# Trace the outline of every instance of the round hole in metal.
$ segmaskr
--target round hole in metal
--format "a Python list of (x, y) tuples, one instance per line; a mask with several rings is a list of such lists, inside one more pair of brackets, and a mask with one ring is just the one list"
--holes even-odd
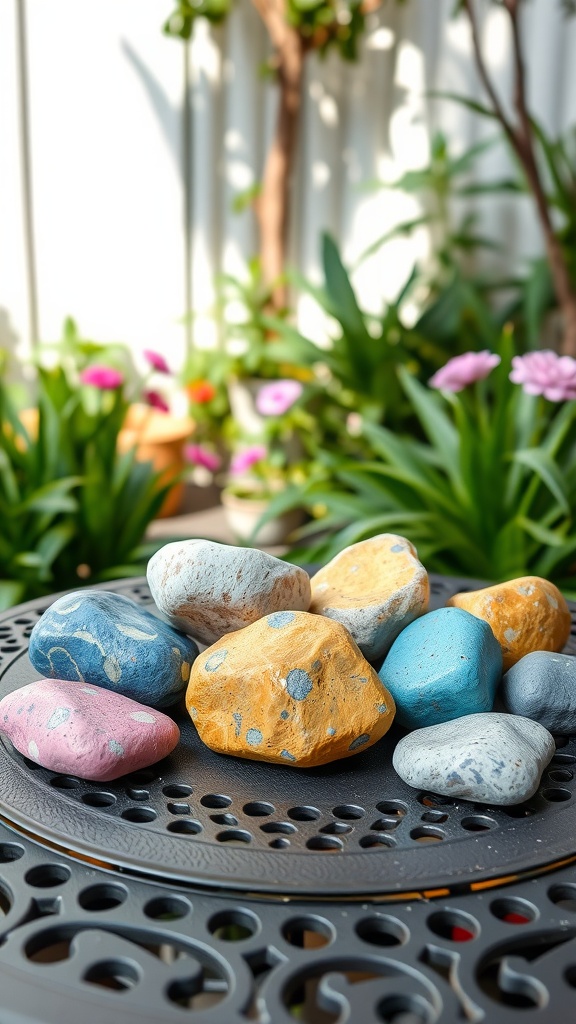
[(411, 830), (410, 837), (414, 840), (420, 843), (432, 843), (444, 840), (445, 834), (443, 830), (432, 826), (423, 825)]
[(557, 765), (562, 766), (572, 765), (576, 764), (576, 756), (571, 754), (561, 753), (556, 753), (552, 758), (550, 765), (553, 766)]
[(481, 832), (489, 830), (497, 825), (496, 821), (488, 816), (480, 815), (470, 815), (463, 818), (460, 823), (462, 828), (471, 832)]
[(216, 814), (210, 815), (210, 819), (215, 823), (219, 825), (231, 826), (233, 827), (238, 825), (238, 819), (233, 815), (229, 813), (224, 813), (220, 814)]
[(147, 786), (158, 778), (156, 771), (152, 769), (144, 769), (127, 776), (123, 781), (127, 786), (134, 786), (138, 788)]
[(252, 841), (252, 836), (250, 832), (240, 829), (228, 829), (217, 833), (216, 836), (217, 841), (221, 843), (236, 842), (247, 844)]
[(83, 909), (92, 912), (96, 912), (103, 911), (118, 907), (124, 903), (128, 895), (127, 889), (116, 884), (106, 883), (91, 886), (81, 891), (78, 897), (78, 902)]
[(6, 916), (9, 912), (13, 904), (13, 899), (11, 894), (5, 885), (0, 885), (0, 915)]
[(417, 799), (424, 806), (430, 808), (439, 808), (447, 806), (454, 806), (454, 801), (447, 797), (437, 794), (423, 792), (418, 794)]
[(386, 1024), (435, 1024), (438, 1019), (436, 1010), (429, 1002), (418, 995), (404, 995), (386, 995), (378, 1004), (376, 1008), (378, 1020)]
[(30, 885), (37, 888), (51, 888), (66, 883), (71, 876), (71, 870), (65, 864), (43, 864), (30, 869), (25, 876), (25, 881)]
[(343, 842), (334, 836), (320, 835), (316, 835), (307, 840), (306, 847), (311, 850), (326, 852), (338, 852), (343, 850)]
[(570, 782), (574, 776), (572, 771), (566, 768), (552, 769), (548, 773), (548, 781), (559, 783), (564, 782)]
[(177, 815), (189, 815), (191, 812), (190, 804), (186, 803), (169, 802), (167, 805), (167, 809), (170, 814)]
[(391, 817), (383, 817), (374, 821), (370, 827), (373, 831), (394, 831), (400, 824), (402, 819)]
[(71, 776), (61, 775), (56, 775), (50, 779), (50, 785), (55, 788), (62, 789), (71, 789), (78, 788), (81, 784), (79, 779)]
[(118, 799), (114, 793), (98, 791), (93, 792), (89, 791), (82, 795), (82, 802), (89, 806), (96, 807), (105, 807), (114, 805)]
[(293, 946), (304, 949), (321, 948), (332, 942), (335, 937), (335, 929), (329, 921), (317, 915), (310, 914), (296, 917), (289, 920), (282, 925), (282, 935), (286, 942)]
[(402, 818), (407, 814), (408, 808), (407, 804), (400, 801), (382, 801), (376, 804), (376, 809), (382, 814), (391, 817)]
[(576, 884), (565, 883), (561, 885), (553, 885), (548, 891), (548, 895), (550, 899), (555, 905), (560, 906), (563, 910), (567, 910), (576, 914)]
[(151, 807), (137, 806), (136, 807), (126, 808), (122, 813), (122, 818), (133, 823), (144, 823), (152, 821), (156, 819), (157, 813), (155, 809)]
[(134, 962), (129, 961), (119, 958), (104, 960), (89, 966), (84, 973), (83, 980), (88, 983), (118, 992), (123, 992), (133, 988), (140, 979), (141, 973)]
[(535, 814), (535, 809), (531, 806), (527, 804), (516, 804), (518, 805), (504, 806), (499, 809), (509, 817), (516, 818), (522, 818), (529, 817)]
[(409, 940), (410, 934), (408, 928), (399, 920), (387, 915), (375, 915), (362, 919), (356, 926), (356, 932), (363, 941), (375, 946), (395, 946), (403, 944)]
[(296, 826), (290, 822), (277, 821), (273, 822), (266, 822), (260, 826), (261, 831), (265, 833), (276, 833), (291, 834), (298, 831)]
[(462, 911), (448, 910), (433, 912), (427, 919), (427, 926), (435, 935), (453, 942), (466, 942), (476, 938), (480, 932), (479, 923), (470, 915)]
[(564, 802), (570, 800), (572, 795), (570, 791), (559, 787), (547, 788), (542, 791), (542, 795), (548, 802)]
[(145, 788), (129, 787), (126, 790), (126, 794), (129, 799), (136, 801), (145, 801), (149, 799), (150, 793), (148, 789)]
[(440, 811), (430, 810), (425, 812), (421, 815), (421, 819), (423, 822), (440, 824), (448, 820), (448, 814), (442, 812)]
[(162, 791), (164, 795), (170, 798), (182, 798), (191, 795), (193, 791), (191, 786), (183, 784), (170, 784), (163, 787)]
[(196, 835), (202, 832), (203, 830), (201, 823), (193, 819), (181, 818), (168, 823), (167, 827), (167, 831), (181, 835)]
[(208, 923), (208, 929), (215, 938), (225, 941), (241, 941), (254, 935), (260, 930), (260, 922), (255, 914), (244, 909), (235, 908), (222, 911), (211, 917)]
[(287, 813), (290, 818), (294, 820), (303, 822), (310, 821), (314, 821), (320, 818), (321, 813), (318, 808), (311, 806), (301, 805), (290, 808)]
[(206, 794), (201, 798), (200, 802), (202, 806), (213, 809), (221, 809), (229, 807), (232, 803), (232, 799), (228, 796), (221, 794)]
[(564, 971), (563, 976), (566, 983), (572, 988), (576, 988), (576, 965), (569, 965)]
[(523, 899), (516, 897), (507, 897), (494, 900), (490, 905), (490, 911), (496, 918), (509, 924), (518, 925), (525, 925), (535, 920), (538, 915), (538, 910), (534, 905)]
[(188, 915), (191, 911), (192, 907), (188, 900), (179, 897), (169, 896), (163, 896), (153, 899), (144, 905), (144, 911), (145, 915), (153, 920), (164, 921), (178, 920)]
[(348, 834), (354, 830), (354, 826), (345, 823), (341, 821), (333, 821), (322, 827), (319, 831), (323, 834), (335, 835), (342, 834)]
[(24, 855), (25, 851), (23, 847), (16, 843), (10, 843), (0, 843), (0, 863), (7, 863), (19, 860)]
[(384, 847), (391, 848), (396, 846), (396, 841), (390, 836), (380, 833), (376, 833), (371, 835), (367, 835), (361, 838), (359, 842), (360, 847), (364, 849), (380, 848)]
[(246, 815), (256, 817), (260, 817), (267, 816), (275, 812), (275, 808), (272, 804), (262, 801), (252, 801), (247, 803), (243, 806), (243, 810)]
[(268, 845), (273, 849), (284, 849), (290, 846), (291, 844), (289, 839), (280, 837), (270, 841)]
[(334, 807), (332, 812), (335, 817), (345, 820), (356, 820), (362, 818), (365, 813), (365, 809), (361, 806), (350, 804), (344, 804)]

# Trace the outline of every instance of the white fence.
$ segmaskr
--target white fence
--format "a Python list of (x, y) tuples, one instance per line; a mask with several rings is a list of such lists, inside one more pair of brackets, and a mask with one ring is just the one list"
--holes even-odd
[[(252, 212), (232, 213), (232, 197), (258, 179), (273, 117), (274, 93), (257, 72), (267, 53), (266, 37), (249, 0), (240, 0), (227, 26), (213, 30), (199, 22), (190, 46), (164, 36), (160, 28), (173, 6), (165, 0), (0, 0), (0, 344), (29, 344), (35, 333), (43, 340), (58, 338), (64, 316), (72, 314), (87, 335), (102, 340), (125, 340), (135, 348), (156, 347), (181, 357), (186, 343), (185, 311), (195, 308), (195, 331), (204, 341), (214, 297), (214, 275), (222, 268), (237, 273), (257, 247)], [(414, 200), (395, 192), (366, 190), (362, 184), (377, 178), (393, 179), (405, 169), (426, 163), (431, 133), (441, 125), (461, 151), (491, 128), (456, 105), (429, 99), (429, 90), (448, 90), (480, 96), (465, 19), (450, 20), (454, 0), (411, 0), (402, 8), (386, 0), (366, 39), (361, 63), (345, 67), (337, 58), (309, 62), (294, 198), (290, 261), (306, 274), (317, 274), (319, 232), (325, 228), (336, 234), (349, 261), (396, 222), (417, 212)], [(534, 0), (525, 6), (531, 105), (552, 131), (576, 121), (576, 21), (562, 22), (555, 0)], [(424, 234), (395, 242), (360, 268), (355, 279), (362, 301), (375, 310), (394, 292), (428, 242)], [(509, 253), (523, 258), (539, 247), (538, 231), (527, 209), (501, 199), (481, 206), (485, 227), (505, 240)], [(485, 6), (484, 29), (492, 68), (505, 91), (509, 85), (509, 44), (502, 11)], [(483, 157), (479, 171), (486, 178), (502, 172), (505, 154), (496, 150)]]

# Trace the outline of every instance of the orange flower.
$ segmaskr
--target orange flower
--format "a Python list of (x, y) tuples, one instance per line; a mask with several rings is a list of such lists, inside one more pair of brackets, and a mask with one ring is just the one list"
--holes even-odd
[(209, 380), (202, 379), (188, 382), (186, 389), (189, 397), (192, 402), (198, 404), (204, 404), (209, 402), (216, 396), (216, 389)]

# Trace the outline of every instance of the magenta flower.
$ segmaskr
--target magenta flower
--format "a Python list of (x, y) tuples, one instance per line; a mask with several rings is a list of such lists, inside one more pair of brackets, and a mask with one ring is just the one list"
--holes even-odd
[(498, 355), (485, 350), (480, 352), (468, 352), (451, 359), (430, 378), (429, 385), (434, 388), (456, 393), (473, 383), (487, 377), (494, 367), (500, 363), (501, 359)]
[(83, 370), (80, 376), (82, 383), (93, 386), (102, 390), (115, 390), (121, 387), (124, 381), (123, 375), (117, 369), (103, 365), (92, 365)]
[(170, 370), (164, 356), (160, 353), (153, 350), (145, 349), (147, 350), (143, 350), (143, 356), (151, 367), (158, 372), (166, 374), (170, 374)]
[(280, 416), (287, 412), (288, 410), (302, 394), (303, 388), (302, 384), (295, 380), (287, 379), (272, 382), (263, 386), (258, 392), (255, 403), (258, 413), (263, 416)]
[(569, 356), (561, 356), (550, 350), (541, 350), (513, 357), (512, 362), (513, 369), (509, 376), (512, 382), (521, 385), (525, 393), (532, 395), (542, 395), (550, 401), (559, 402), (576, 398), (576, 360)]
[(253, 445), (243, 450), (238, 452), (232, 457), (230, 465), (230, 472), (234, 475), (242, 474), (251, 468), (251, 467), (265, 458), (267, 454), (267, 448), (263, 445)]
[(206, 448), (198, 444), (190, 444), (184, 447), (184, 456), (187, 461), (194, 465), (203, 467), (211, 472), (215, 472), (220, 468), (221, 460), (217, 454)]
[(152, 390), (144, 391), (143, 397), (148, 405), (164, 413), (168, 413), (170, 409), (168, 404), (161, 394)]

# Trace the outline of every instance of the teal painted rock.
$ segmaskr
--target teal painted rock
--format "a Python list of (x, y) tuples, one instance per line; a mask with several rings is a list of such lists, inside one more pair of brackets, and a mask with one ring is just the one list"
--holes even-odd
[(525, 718), (506, 714), (489, 713), (469, 715), (459, 720), (456, 727), (449, 722), (413, 731), (398, 742), (393, 755), (393, 766), (400, 777), (412, 787), (450, 797), (497, 805), (512, 805), (524, 802), (536, 792), (543, 771), (555, 752), (555, 744), (552, 736), (542, 725)]
[(567, 735), (576, 734), (576, 657), (547, 651), (536, 651), (526, 655), (513, 665), (503, 677), (501, 693), (505, 707), (509, 712), (535, 720), (553, 733)]
[(177, 745), (180, 735), (178, 727), (168, 716), (121, 695), (102, 688), (59, 679), (43, 679), (9, 693), (0, 702), (0, 729), (20, 752), (35, 762), (51, 770), (97, 781), (110, 781), (131, 772), (140, 770), (167, 756)]
[(148, 563), (147, 574), (149, 586), (157, 606), (175, 626), (207, 645), (211, 645), (224, 635), (249, 625), (265, 615), (285, 610), (308, 611), (311, 597), (309, 576), (303, 569), (285, 562), (261, 550), (222, 544), (206, 540), (193, 539), (170, 543), (161, 548)]
[(45, 676), (101, 686), (152, 707), (163, 707), (177, 702), (187, 685), (192, 664), (199, 652), (195, 642), (121, 594), (98, 590), (82, 590), (62, 596), (48, 608), (34, 628), (30, 637), (29, 656), (34, 668)]
[(502, 672), (502, 651), (489, 626), (485, 621), (457, 608), (441, 608), (425, 615), (408, 625), (394, 642), (379, 672), (380, 678), (394, 698), (397, 708), (396, 721), (407, 728), (418, 729), (476, 713), (491, 711)]

